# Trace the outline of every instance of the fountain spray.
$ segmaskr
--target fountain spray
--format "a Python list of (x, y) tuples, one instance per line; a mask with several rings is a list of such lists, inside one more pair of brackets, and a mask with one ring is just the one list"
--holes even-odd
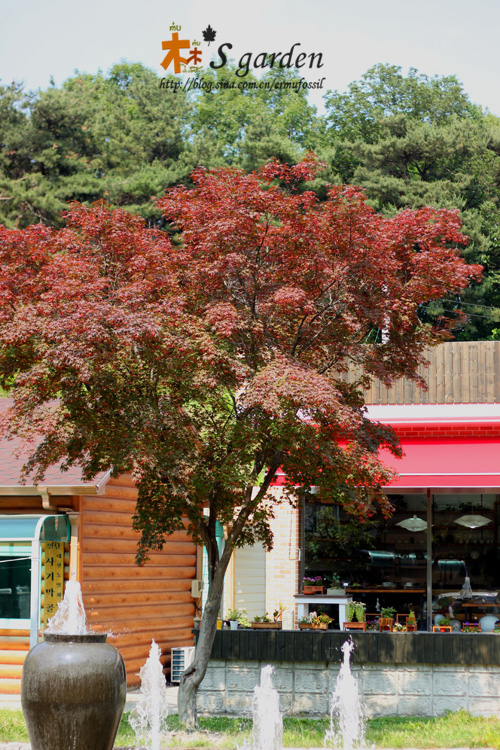
[(330, 726), (325, 735), (325, 746), (341, 750), (366, 750), (365, 733), (365, 724), (362, 706), (360, 700), (357, 680), (353, 675), (350, 669), (350, 656), (354, 646), (353, 641), (347, 641), (342, 645), (343, 660), (331, 698), (330, 717)]
[(154, 750), (160, 750), (161, 735), (165, 730), (165, 724), (169, 711), (167, 700), (166, 684), (162, 664), (160, 660), (161, 650), (153, 638), (148, 659), (140, 670), (141, 686), (142, 697), (130, 717), (130, 723), (135, 732), (139, 745)]
[(86, 615), (83, 602), (80, 583), (78, 581), (70, 580), (66, 582), (64, 597), (59, 603), (55, 614), (50, 620), (45, 632), (52, 634), (86, 635), (90, 633), (86, 624)]
[(272, 676), (274, 669), (271, 665), (261, 668), (260, 685), (254, 686), (253, 710), (252, 750), (282, 750), (283, 723), (279, 705), (279, 695), (272, 685)]

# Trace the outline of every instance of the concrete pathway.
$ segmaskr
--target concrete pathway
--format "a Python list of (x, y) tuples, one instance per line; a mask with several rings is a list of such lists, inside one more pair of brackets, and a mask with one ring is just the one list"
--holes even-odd
[[(14, 696), (0, 696), (0, 708), (4, 709), (9, 708), (15, 710), (21, 710), (21, 698), (19, 694)], [(178, 686), (169, 686), (167, 689), (167, 703), (171, 713), (177, 713), (177, 704)], [(126, 712), (132, 711), (141, 698), (141, 693), (139, 689), (127, 691), (127, 696), (125, 708)], [(2, 746), (0, 744), (0, 750), (2, 750)]]

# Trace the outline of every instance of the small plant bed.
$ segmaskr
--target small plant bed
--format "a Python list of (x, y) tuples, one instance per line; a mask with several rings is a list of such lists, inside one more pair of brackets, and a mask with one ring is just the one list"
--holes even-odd
[(299, 621), (299, 629), (327, 630), (328, 626), (332, 621), (332, 618), (325, 614), (313, 612), (310, 612), (309, 614), (303, 617)]
[(327, 585), (327, 595), (334, 596), (346, 596), (342, 581), (338, 575), (332, 575), (330, 581)]
[(265, 615), (259, 616), (255, 616), (253, 621), (251, 625), (252, 629), (275, 629), (277, 630), (282, 628), (282, 622), (270, 618), (267, 613)]
[(481, 625), (479, 624), (469, 623), (465, 622), (462, 628), (462, 632), (467, 633), (481, 633)]
[(317, 594), (324, 595), (324, 585), (322, 576), (317, 576), (313, 577), (307, 576), (303, 578), (302, 584), (302, 588), (303, 594), (308, 595)]

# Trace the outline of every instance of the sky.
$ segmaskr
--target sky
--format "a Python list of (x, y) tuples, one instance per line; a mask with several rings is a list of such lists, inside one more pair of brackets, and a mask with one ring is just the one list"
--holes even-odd
[(250, 5), (227, 0), (186, 0), (176, 3), (165, 0), (41, 0), (0, 0), (0, 78), (3, 84), (23, 80), (27, 89), (47, 88), (52, 75), (57, 86), (77, 70), (94, 74), (100, 69), (104, 72), (121, 60), (142, 63), (164, 76), (162, 41), (171, 39), (170, 25), (175, 23), (190, 40), (201, 38), (201, 31), (209, 25), (216, 31), (216, 39), (210, 46), (202, 44), (204, 63), (223, 41), (233, 43), (231, 54), (237, 60), (245, 52), (287, 52), (294, 43), (299, 43), (301, 53), (322, 52), (322, 69), (302, 70), (309, 81), (324, 79), (322, 90), (314, 92), (310, 100), (321, 109), (323, 96), (328, 89), (342, 91), (375, 63), (388, 63), (401, 66), (405, 74), (410, 66), (430, 76), (456, 75), (473, 102), (500, 116), (500, 86), (498, 82), (500, 67), (500, 4), (495, 0), (372, 0), (288, 0), (254, 0)]

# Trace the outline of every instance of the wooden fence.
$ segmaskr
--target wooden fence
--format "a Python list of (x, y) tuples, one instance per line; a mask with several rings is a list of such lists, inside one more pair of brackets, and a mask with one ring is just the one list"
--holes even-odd
[[(471, 403), (500, 403), (500, 341), (474, 341), (472, 342), (447, 342), (431, 349), (427, 353), (428, 365), (419, 367), (419, 372), (427, 382), (428, 389), (424, 390), (410, 380), (402, 378), (389, 389), (377, 379), (373, 381), (370, 388), (365, 391), (365, 404), (432, 404)], [(347, 375), (346, 380), (353, 379)]]

